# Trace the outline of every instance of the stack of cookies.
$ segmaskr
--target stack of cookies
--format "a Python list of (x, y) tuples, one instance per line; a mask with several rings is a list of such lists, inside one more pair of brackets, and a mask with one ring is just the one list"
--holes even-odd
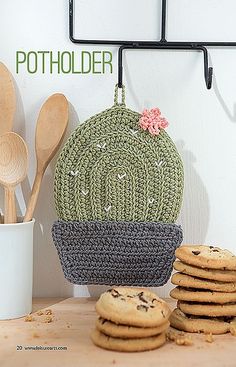
[(236, 309), (236, 256), (227, 250), (224, 250), (217, 247), (201, 245), (184, 245), (176, 250), (176, 256), (179, 260), (174, 262), (174, 267), (178, 272), (172, 276), (172, 283), (178, 286), (169, 293), (172, 297), (178, 300), (177, 307), (172, 313), (170, 320), (171, 326), (183, 331), (192, 332), (200, 332), (216, 334), (221, 334), (229, 332), (235, 323)]
[(153, 293), (148, 290), (137, 288), (115, 287), (102, 294), (96, 305), (96, 310), (99, 317), (96, 323), (96, 327), (91, 336), (94, 343), (98, 346), (106, 349), (127, 352), (145, 351), (155, 349), (163, 345), (166, 340), (166, 331), (169, 327), (169, 323), (168, 319), (170, 315), (170, 310), (167, 304)]

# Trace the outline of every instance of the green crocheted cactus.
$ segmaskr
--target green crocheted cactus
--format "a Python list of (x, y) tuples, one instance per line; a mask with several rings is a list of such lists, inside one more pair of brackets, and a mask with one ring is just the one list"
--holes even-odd
[(98, 220), (105, 221), (109, 220), (114, 221), (175, 222), (180, 210), (183, 191), (183, 167), (181, 159), (174, 144), (166, 132), (162, 129), (159, 135), (154, 136), (139, 127), (140, 114), (129, 109), (125, 106), (123, 89), (122, 103), (118, 103), (117, 92), (116, 93), (114, 106), (94, 116), (81, 125), (73, 132), (61, 153), (57, 164), (55, 178), (55, 200), (58, 217), (66, 221), (89, 221)]

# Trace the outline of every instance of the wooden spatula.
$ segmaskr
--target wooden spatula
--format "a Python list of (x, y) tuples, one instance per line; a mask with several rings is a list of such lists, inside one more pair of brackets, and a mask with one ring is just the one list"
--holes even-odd
[(35, 139), (35, 146), (37, 161), (37, 170), (29, 202), (24, 220), (24, 222), (30, 221), (32, 219), (40, 189), (41, 182), (46, 168), (58, 149), (65, 133), (68, 122), (69, 109), (68, 102), (64, 95), (60, 94), (54, 94), (43, 105), (38, 118)]

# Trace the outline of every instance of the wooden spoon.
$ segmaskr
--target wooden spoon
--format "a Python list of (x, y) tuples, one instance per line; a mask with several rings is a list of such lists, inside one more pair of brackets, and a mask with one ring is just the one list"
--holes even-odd
[[(12, 75), (4, 64), (0, 62), (0, 135), (1, 135), (12, 130), (13, 122), (14, 117), (16, 108), (16, 101), (15, 90)], [(0, 223), (3, 223), (3, 218), (0, 212)]]
[(4, 223), (16, 223), (17, 219), (15, 203), (15, 194), (14, 192), (16, 185), (23, 181), (27, 174), (28, 166), (28, 150), (26, 145), (23, 139), (18, 135), (12, 132), (8, 132), (0, 136), (0, 184), (4, 185), (5, 191), (5, 210)]
[(65, 133), (68, 122), (69, 109), (68, 102), (64, 95), (60, 94), (54, 94), (43, 105), (38, 118), (35, 139), (35, 146), (37, 162), (37, 169), (29, 203), (27, 207), (26, 216), (25, 214), (24, 222), (30, 221), (32, 219), (40, 189), (40, 187), (45, 170), (58, 149)]
[(1, 135), (12, 130), (13, 122), (14, 117), (16, 108), (16, 101), (15, 90), (11, 74), (4, 64), (0, 62), (0, 135)]

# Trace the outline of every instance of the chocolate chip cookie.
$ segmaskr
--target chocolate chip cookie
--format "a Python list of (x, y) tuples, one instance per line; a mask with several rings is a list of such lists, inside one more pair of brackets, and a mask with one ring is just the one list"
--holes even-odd
[(175, 251), (176, 257), (185, 263), (202, 268), (216, 269), (229, 270), (236, 270), (236, 256), (229, 251), (218, 247), (203, 245), (183, 245)]
[(188, 275), (195, 276), (201, 278), (226, 282), (236, 282), (236, 271), (230, 270), (222, 270), (201, 268), (181, 262), (182, 261), (175, 261), (173, 265), (175, 270)]
[(213, 280), (208, 280), (202, 279), (188, 275), (180, 273), (174, 273), (171, 279), (171, 282), (176, 285), (183, 287), (192, 288), (204, 289), (222, 292), (236, 292), (236, 283), (232, 282), (231, 283), (227, 282), (221, 282)]
[(231, 293), (211, 291), (191, 288), (190, 288), (177, 287), (170, 291), (170, 296), (175, 299), (185, 301), (196, 302), (211, 303), (224, 304), (232, 302), (236, 302), (236, 292)]
[(202, 332), (203, 333), (222, 334), (226, 333), (230, 331), (231, 323), (235, 320), (232, 318), (221, 318), (213, 317), (215, 318), (207, 317), (202, 318), (195, 316), (187, 315), (180, 310), (176, 308), (171, 314), (170, 319), (171, 326), (179, 330), (187, 332), (196, 333)]
[(236, 305), (235, 303), (221, 304), (207, 304), (209, 303), (202, 304), (191, 302), (182, 301), (178, 301), (177, 303), (177, 307), (183, 312), (187, 314), (195, 315), (200, 316), (208, 316), (213, 317), (228, 316), (233, 317), (231, 316), (236, 316)]
[(164, 323), (159, 326), (155, 327), (138, 327), (119, 324), (116, 324), (110, 321), (104, 319), (100, 317), (97, 321), (96, 324), (96, 328), (104, 334), (108, 335), (109, 336), (121, 338), (125, 339), (134, 338), (142, 338), (157, 335), (162, 333), (168, 329), (169, 325), (169, 321), (165, 321)]
[(154, 293), (146, 289), (126, 287), (115, 287), (102, 294), (96, 304), (96, 311), (101, 317), (114, 323), (142, 327), (156, 327), (168, 320), (170, 314), (170, 310), (167, 304)]
[(116, 338), (108, 336), (97, 330), (94, 330), (91, 335), (91, 338), (95, 345), (105, 349), (124, 352), (138, 352), (152, 350), (157, 348), (161, 346), (165, 343), (166, 339), (165, 333), (154, 336), (143, 338), (128, 339)]

